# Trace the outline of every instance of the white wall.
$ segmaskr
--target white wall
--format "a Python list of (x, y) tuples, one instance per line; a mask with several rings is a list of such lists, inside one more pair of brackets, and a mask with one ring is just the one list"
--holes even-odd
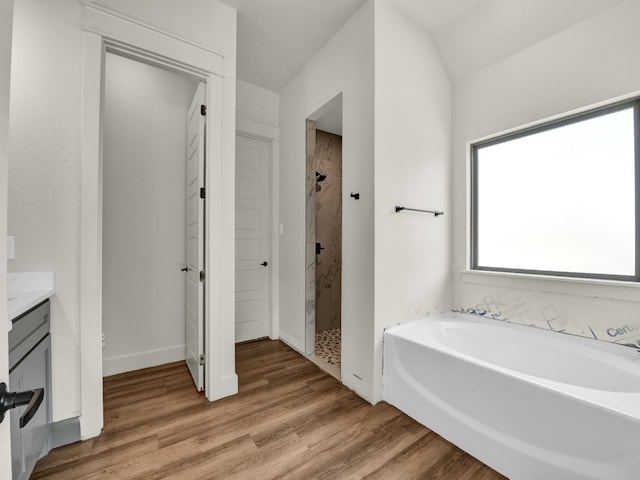
[[(13, 0), (0, 0), (0, 292), (5, 292), (7, 287), (7, 269), (6, 246), (7, 224), (7, 177), (9, 153), (8, 145), (9, 131), (10, 80), (13, 12)], [(8, 385), (9, 380), (7, 314), (7, 303), (6, 295), (0, 295), (0, 381)], [(8, 414), (0, 426), (0, 478), (11, 478), (10, 423)]]
[[(81, 411), (81, 388), (96, 391), (94, 378), (81, 384), (80, 337), (81, 323), (95, 320), (79, 318), (80, 303), (81, 163), (81, 129), (83, 62), (82, 26), (84, 21), (82, 3), (76, 0), (45, 1), (37, 0), (16, 1), (12, 70), (9, 187), (9, 232), (16, 236), (17, 259), (11, 266), (12, 271), (49, 270), (55, 271), (57, 293), (52, 302), (53, 417), (55, 421), (79, 415)], [(223, 55), (222, 98), (211, 99), (221, 106), (220, 124), (222, 143), (220, 149), (210, 153), (218, 159), (216, 177), (224, 187), (217, 195), (215, 205), (222, 206), (211, 213), (213, 225), (223, 225), (211, 242), (218, 275), (209, 281), (210, 306), (220, 327), (219, 336), (223, 344), (213, 353), (217, 360), (211, 377), (229, 378), (231, 387), (235, 376), (233, 345), (233, 258), (227, 258), (222, 252), (233, 252), (233, 191), (235, 116), (235, 11), (215, 1), (193, 0), (181, 2), (138, 0), (124, 2), (105, 0), (97, 3), (121, 9), (117, 19), (128, 12), (136, 17), (132, 28), (140, 28), (158, 40), (183, 38)], [(169, 29), (173, 37), (161, 34), (162, 27)]]
[[(603, 340), (620, 340), (606, 334), (607, 329), (631, 325), (640, 326), (640, 291), (636, 285), (626, 287), (614, 282), (555, 281), (547, 279), (533, 280), (478, 274), (461, 274), (467, 265), (467, 142), (495, 133), (640, 90), (640, 65), (637, 60), (637, 48), (640, 43), (640, 32), (637, 27), (640, 16), (640, 2), (628, 0), (454, 84), (453, 135), (454, 244), (453, 279), (454, 307), (499, 312), (515, 321), (592, 337), (592, 331)], [(508, 219), (505, 219), (505, 231), (500, 233), (508, 235)], [(633, 334), (628, 340), (637, 340), (639, 335)]]
[[(304, 353), (305, 137), (305, 119), (338, 94), (343, 92), (343, 178), (342, 381), (370, 402), (381, 400), (382, 378), (382, 337), (384, 327), (450, 308), (450, 189), (451, 87), (430, 36), (397, 11), (388, 0), (372, 0), (364, 5), (281, 92), (281, 222), (285, 230), (281, 240), (281, 266), (280, 285), (281, 337), (295, 348)], [(422, 214), (394, 213), (396, 204), (417, 208), (445, 210), (445, 216), (436, 218)], [(351, 192), (360, 193), (360, 201), (350, 198)]]
[(273, 126), (279, 126), (279, 94), (269, 90), (238, 80), (236, 94), (236, 113), (237, 117), (254, 121)]
[(103, 351), (103, 376), (185, 359), (185, 274), (180, 269), (185, 264), (186, 184), (186, 125), (187, 111), (198, 83), (189, 77), (107, 53), (105, 61), (105, 83), (103, 147), (103, 331), (106, 335), (106, 346)]
[(16, 260), (9, 265), (10, 271), (54, 271), (56, 275), (56, 295), (51, 299), (52, 373), (53, 417), (55, 421), (79, 415), (81, 411), (80, 399), (79, 312), (79, 243), (80, 113), (81, 32), (79, 26), (80, 5), (75, 1), (44, 2), (36, 0), (15, 2), (14, 33), (11, 79), (9, 194), (9, 234), (16, 237)]
[[(305, 133), (306, 126), (305, 119), (337, 95), (343, 92), (343, 215), (342, 340), (344, 346), (342, 360), (342, 381), (365, 398), (372, 399), (373, 371), (373, 345), (374, 230), (373, 226), (374, 84), (373, 23), (374, 3), (370, 0), (360, 8), (280, 93), (280, 222), (283, 226), (283, 233), (280, 237), (280, 337), (302, 353), (305, 348)], [(348, 196), (352, 192), (360, 192), (360, 200), (356, 201)]]
[[(374, 392), (374, 399), (381, 400), (382, 342), (384, 327), (451, 309), (450, 279), (451, 245), (451, 87), (431, 36), (398, 11), (390, 0), (376, 0), (375, 23), (375, 273)], [(412, 212), (395, 213), (395, 205), (446, 212), (443, 216)]]

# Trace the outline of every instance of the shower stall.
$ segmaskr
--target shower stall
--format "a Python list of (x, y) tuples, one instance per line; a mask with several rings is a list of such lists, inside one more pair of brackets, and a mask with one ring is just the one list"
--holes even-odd
[(340, 379), (341, 355), (341, 310), (342, 244), (342, 136), (322, 129), (322, 120), (307, 120), (307, 212), (306, 319), (306, 355), (322, 368), (334, 376)]

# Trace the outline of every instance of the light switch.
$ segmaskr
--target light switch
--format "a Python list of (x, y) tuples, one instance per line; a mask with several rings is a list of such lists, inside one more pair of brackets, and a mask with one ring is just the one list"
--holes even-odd
[(8, 236), (7, 239), (7, 259), (10, 260), (15, 259), (15, 237), (13, 236)]

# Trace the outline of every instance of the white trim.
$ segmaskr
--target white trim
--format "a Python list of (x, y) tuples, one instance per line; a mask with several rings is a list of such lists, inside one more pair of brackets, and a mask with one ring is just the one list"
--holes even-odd
[(280, 227), (279, 204), (279, 141), (275, 139), (271, 141), (271, 245), (271, 259), (272, 263), (271, 276), (271, 330), (270, 339), (275, 340), (280, 337), (279, 318), (280, 311), (279, 306), (279, 272), (280, 260), (279, 251)]
[(137, 50), (144, 53), (148, 57), (156, 60), (160, 57), (167, 59), (178, 59), (181, 64), (196, 66), (199, 71), (223, 74), (223, 56), (215, 52), (208, 51), (193, 44), (183, 42), (176, 36), (158, 29), (152, 29), (142, 26), (135, 21), (121, 15), (114, 16), (103, 9), (97, 9), (92, 6), (85, 6), (83, 10), (82, 21), (83, 30), (100, 36), (107, 40), (112, 39), (118, 43), (128, 45)]
[(279, 140), (279, 126), (277, 125), (266, 122), (241, 114), (236, 114), (236, 128), (237, 132), (260, 137), (271, 140)]
[[(237, 377), (235, 371), (235, 216), (235, 135), (229, 154), (224, 152), (223, 131), (223, 78), (211, 74), (207, 80), (206, 165), (205, 172), (207, 193), (205, 201), (205, 244), (208, 249), (205, 255), (205, 349), (206, 355), (205, 378), (205, 395), (210, 400), (215, 400), (237, 393)], [(226, 154), (232, 156), (233, 160), (230, 165), (222, 161)], [(234, 361), (229, 364), (229, 358)]]
[(148, 52), (114, 40), (103, 37), (105, 45), (106, 51), (138, 62), (156, 66), (188, 76), (199, 82), (207, 75), (206, 72), (195, 69), (191, 66), (171, 59)]
[(101, 13), (105, 13), (110, 16), (115, 17), (119, 19), (143, 28), (155, 33), (169, 37), (182, 43), (190, 45), (202, 50), (209, 52), (222, 57), (222, 53), (206, 46), (170, 32), (163, 30), (143, 21), (121, 13), (113, 9), (90, 1), (84, 0), (83, 2), (86, 8), (90, 10), (94, 10)]
[(101, 37), (91, 33), (83, 32), (83, 76), (81, 138), (81, 187), (80, 248), (80, 315), (82, 326), (80, 334), (82, 414), (80, 424), (82, 440), (99, 435), (103, 427), (102, 374), (102, 306), (101, 263), (102, 217), (101, 193), (102, 177), (102, 113), (101, 108), (102, 98), (104, 50)]
[(640, 302), (640, 283), (580, 278), (554, 276), (471, 270), (460, 271), (460, 279), (462, 283), (510, 288), (548, 293), (561, 294), (592, 298), (600, 298)]
[(137, 370), (173, 362), (180, 361), (185, 359), (185, 344), (138, 353), (103, 359), (103, 376), (108, 376), (130, 371)]

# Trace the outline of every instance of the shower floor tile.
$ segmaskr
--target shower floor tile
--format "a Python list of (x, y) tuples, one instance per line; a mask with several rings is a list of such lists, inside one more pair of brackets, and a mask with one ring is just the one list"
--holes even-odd
[(319, 357), (327, 363), (340, 367), (341, 363), (341, 329), (334, 329), (320, 332), (316, 332), (315, 339), (315, 355)]

